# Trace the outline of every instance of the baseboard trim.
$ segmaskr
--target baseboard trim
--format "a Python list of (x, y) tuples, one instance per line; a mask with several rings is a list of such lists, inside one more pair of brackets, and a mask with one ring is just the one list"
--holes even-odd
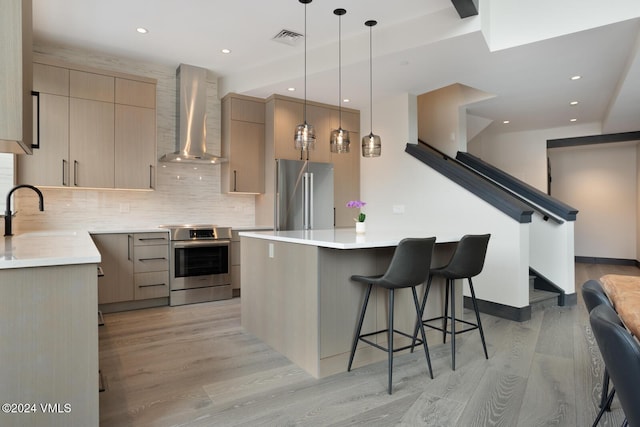
[[(478, 308), (480, 312), (492, 315), (498, 317), (514, 321), (521, 322), (526, 321), (531, 319), (531, 306), (527, 306), (519, 308), (488, 301), (477, 299)], [(471, 297), (464, 296), (463, 303), (465, 308), (469, 309), (473, 309), (473, 305)]]
[(598, 264), (621, 265), (631, 266), (635, 266), (640, 267), (640, 261), (633, 259), (608, 258), (600, 257), (595, 257), (575, 256), (575, 262), (583, 263)]

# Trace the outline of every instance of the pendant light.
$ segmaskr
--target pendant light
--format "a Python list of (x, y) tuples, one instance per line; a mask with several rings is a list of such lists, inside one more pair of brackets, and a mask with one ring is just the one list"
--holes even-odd
[[(378, 135), (374, 135), (372, 129), (369, 135), (364, 136), (362, 139), (362, 157), (379, 157), (381, 154), (381, 140)], [(371, 130), (373, 126), (372, 104), (372, 33), (372, 27), (376, 25), (378, 21), (372, 20), (365, 21), (365, 26), (368, 26), (370, 30), (370, 120)]]
[(302, 156), (302, 152), (307, 151), (307, 158), (308, 156), (308, 151), (315, 148), (315, 142), (316, 138), (315, 134), (315, 130), (313, 126), (307, 123), (306, 119), (307, 105), (306, 95), (307, 61), (307, 13), (306, 6), (313, 1), (311, 0), (299, 0), (299, 2), (305, 5), (304, 41), (304, 111), (303, 115), (304, 119), (303, 123), (297, 126), (295, 134), (295, 148), (301, 150), (301, 158)]
[(339, 17), (339, 128), (332, 130), (330, 141), (330, 151), (334, 153), (349, 153), (350, 142), (349, 131), (342, 129), (341, 124), (342, 113), (341, 108), (342, 99), (341, 90), (341, 19), (342, 15), (346, 14), (346, 9), (338, 8), (332, 12)]

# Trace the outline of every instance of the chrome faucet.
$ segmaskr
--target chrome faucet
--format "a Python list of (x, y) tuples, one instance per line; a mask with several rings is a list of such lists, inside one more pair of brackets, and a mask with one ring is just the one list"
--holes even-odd
[(18, 185), (11, 189), (7, 195), (6, 202), (6, 206), (4, 218), (5, 220), (5, 231), (4, 236), (12, 236), (12, 222), (11, 201), (11, 196), (13, 192), (20, 188), (30, 188), (38, 194), (39, 200), (39, 210), (44, 212), (44, 207), (43, 196), (40, 190), (34, 186), (30, 185), (22, 184), (24, 185)]

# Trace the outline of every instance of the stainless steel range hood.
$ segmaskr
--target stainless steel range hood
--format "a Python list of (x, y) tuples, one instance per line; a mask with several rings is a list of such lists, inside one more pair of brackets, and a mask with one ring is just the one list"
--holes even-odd
[(177, 138), (176, 151), (164, 155), (160, 158), (161, 162), (216, 164), (224, 162), (227, 160), (206, 152), (206, 133), (207, 73), (206, 69), (189, 65), (182, 64), (178, 67), (176, 76), (177, 84), (177, 125), (176, 134)]

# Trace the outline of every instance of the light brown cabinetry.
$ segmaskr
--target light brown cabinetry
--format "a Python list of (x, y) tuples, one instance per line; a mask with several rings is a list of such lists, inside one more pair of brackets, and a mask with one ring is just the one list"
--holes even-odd
[[(355, 213), (353, 208), (346, 207), (347, 203), (352, 200), (358, 200), (360, 192), (360, 157), (361, 145), (359, 129), (360, 121), (359, 113), (348, 111), (342, 111), (342, 128), (349, 131), (350, 141), (350, 153), (331, 153), (331, 161), (334, 165), (334, 187), (335, 227), (353, 227)], [(333, 128), (336, 129), (340, 126), (337, 112), (335, 113)]]
[(32, 98), (31, 94), (32, 82), (32, 4), (31, 0), (2, 1), (2, 9), (0, 13), (0, 146), (0, 152), (31, 153), (32, 135)]
[(167, 233), (134, 233), (134, 299), (137, 300), (164, 297), (169, 297), (169, 254), (168, 237)]
[(127, 76), (57, 62), (39, 58), (40, 62), (34, 63), (34, 90), (40, 93), (39, 112), (33, 127), (39, 131), (38, 148), (34, 150), (34, 155), (18, 159), (18, 182), (44, 186), (139, 189), (153, 189), (156, 153), (155, 83), (150, 79)]
[(232, 230), (232, 236), (230, 248), (231, 248), (231, 280), (232, 296), (235, 297), (240, 296), (241, 282), (240, 260), (241, 248), (240, 240), (239, 231)]
[(222, 154), (229, 162), (221, 164), (221, 178), (222, 191), (228, 193), (264, 193), (264, 174), (265, 108), (263, 100), (234, 94), (229, 94), (222, 99)]
[[(169, 296), (168, 234), (163, 232), (152, 233), (129, 233), (95, 234), (92, 237), (101, 255), (102, 260), (100, 264), (105, 275), (98, 279), (98, 301), (99, 305), (119, 303), (126, 303)], [(122, 304), (111, 311), (117, 311), (128, 307), (139, 308), (140, 306)]]
[(98, 278), (98, 304), (104, 304), (134, 300), (133, 275), (133, 234), (93, 234), (92, 238), (101, 255), (101, 265), (104, 275)]

